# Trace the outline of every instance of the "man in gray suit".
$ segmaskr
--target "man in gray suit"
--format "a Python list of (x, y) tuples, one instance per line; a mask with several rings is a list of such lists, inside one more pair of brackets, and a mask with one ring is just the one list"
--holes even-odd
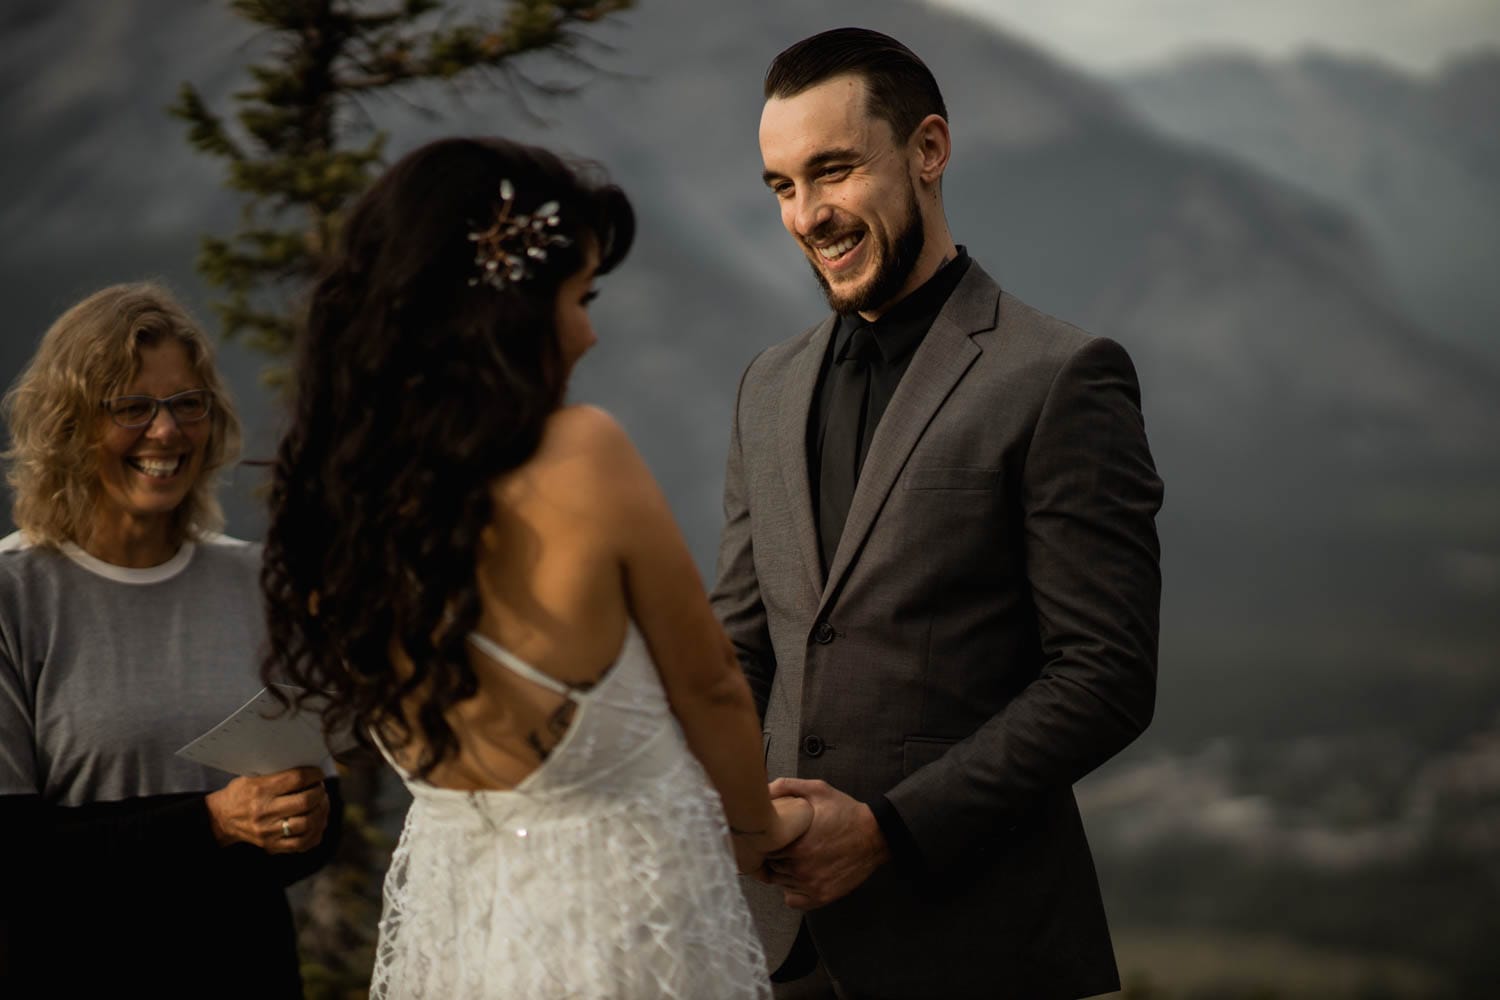
[(952, 148), (944, 103), (929, 69), (899, 42), (874, 32), (843, 28), (798, 42), (771, 64), (759, 133), (765, 179), (835, 314), (756, 358), (744, 374), (737, 398), (726, 479), (724, 528), (714, 600), (758, 700), (773, 794), (803, 794), (815, 807), (812, 828), (746, 884), (780, 996), (1077, 998), (1116, 989), (1119, 982), (1095, 874), (1071, 785), (1136, 738), (1153, 715), (1160, 575), (1154, 519), (1163, 495), (1146, 442), (1135, 373), (1124, 349), (1034, 310), (1003, 291), (950, 237), (940, 184)]

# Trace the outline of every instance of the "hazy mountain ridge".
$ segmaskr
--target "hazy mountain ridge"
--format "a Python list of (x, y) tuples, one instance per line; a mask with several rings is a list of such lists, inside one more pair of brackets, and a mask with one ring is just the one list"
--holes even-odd
[(1169, 134), (1222, 151), (1346, 209), (1368, 230), (1392, 283), (1409, 310), (1433, 331), (1500, 363), (1500, 287), (1487, 278), (1500, 256), (1500, 142), (1494, 124), (1500, 114), (1500, 52), (1481, 52), (1453, 62), (1431, 78), (1416, 78), (1381, 63), (1313, 52), (1292, 60), (1275, 62), (1232, 53), (1203, 54), (1163, 68), (1131, 74), (1118, 80), (1121, 92), (1144, 117)]

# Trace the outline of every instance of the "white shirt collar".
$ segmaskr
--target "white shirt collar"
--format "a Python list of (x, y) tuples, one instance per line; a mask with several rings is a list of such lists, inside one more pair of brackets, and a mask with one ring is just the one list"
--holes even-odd
[(63, 554), (80, 567), (98, 576), (121, 583), (136, 585), (155, 584), (171, 579), (183, 571), (191, 561), (196, 547), (192, 541), (185, 541), (174, 555), (167, 561), (156, 566), (141, 568), (123, 567), (108, 563), (89, 554), (74, 543), (66, 542), (59, 546)]

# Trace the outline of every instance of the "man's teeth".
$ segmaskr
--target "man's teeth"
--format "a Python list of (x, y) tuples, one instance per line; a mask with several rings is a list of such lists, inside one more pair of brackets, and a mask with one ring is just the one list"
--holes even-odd
[(846, 253), (859, 243), (860, 237), (856, 235), (847, 237), (836, 243), (823, 247), (817, 248), (819, 254), (826, 260), (834, 260)]
[(136, 468), (147, 475), (159, 478), (167, 478), (174, 474), (182, 464), (183, 456), (170, 459), (162, 459), (139, 457), (131, 459), (130, 463)]

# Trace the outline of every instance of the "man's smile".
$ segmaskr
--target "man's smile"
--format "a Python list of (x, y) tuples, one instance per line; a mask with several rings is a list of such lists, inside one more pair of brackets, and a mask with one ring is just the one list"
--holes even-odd
[(865, 245), (866, 230), (844, 235), (830, 241), (822, 243), (809, 242), (808, 246), (816, 253), (818, 259), (825, 269), (832, 272), (840, 272), (852, 263), (858, 252)]

